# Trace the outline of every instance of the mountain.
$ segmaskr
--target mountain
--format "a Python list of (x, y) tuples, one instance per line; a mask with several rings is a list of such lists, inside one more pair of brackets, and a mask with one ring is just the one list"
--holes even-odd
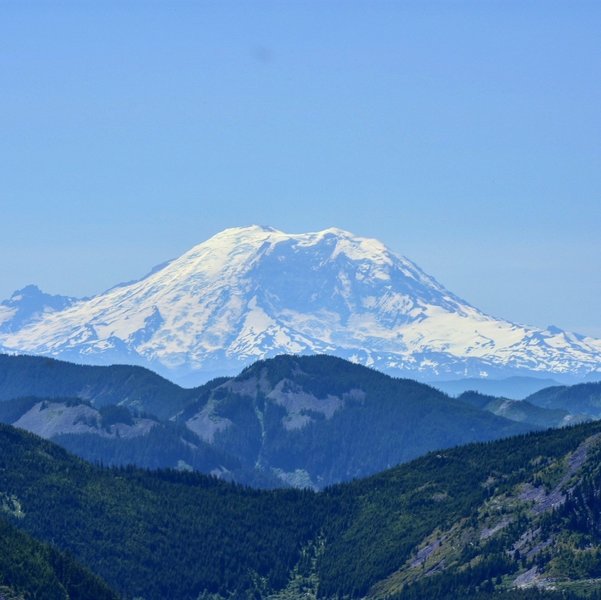
[(595, 598), (601, 578), (601, 424), (597, 422), (431, 453), (412, 462), (362, 480), (336, 486), (319, 493), (302, 490), (256, 491), (193, 473), (151, 472), (132, 468), (108, 469), (86, 464), (55, 445), (11, 427), (0, 426), (0, 487), (4, 500), (0, 505), (5, 521), (41, 541), (49, 541), (97, 573), (125, 597), (180, 600), (243, 598), (352, 598), (412, 600), (477, 599)]
[(161, 418), (169, 418), (198, 397), (199, 391), (185, 389), (144, 368), (126, 365), (96, 366), (79, 365), (44, 357), (28, 356), (12, 356), (0, 354), (0, 401), (30, 396), (41, 398), (77, 398), (91, 402), (95, 407), (116, 404), (155, 415)]
[(554, 409), (541, 407), (524, 400), (514, 400), (484, 395), (477, 392), (465, 392), (458, 397), (459, 400), (481, 409), (514, 421), (526, 423), (543, 428), (560, 427), (585, 421), (591, 419), (589, 415), (573, 414), (564, 409)]
[(601, 340), (566, 332), (552, 326), (544, 330), (516, 324), (487, 315), (449, 291), (405, 257), (398, 256), (376, 240), (358, 237), (334, 227), (317, 233), (287, 234), (265, 226), (227, 229), (137, 281), (117, 286), (92, 298), (81, 300), (0, 333), (0, 346), (5, 352), (39, 354), (92, 364), (122, 362), (148, 366), (174, 379), (204, 381), (217, 374), (232, 374), (255, 360), (282, 354), (332, 354), (395, 374), (421, 378), (504, 377), (511, 375), (584, 375), (601, 369)]
[(527, 401), (515, 401), (467, 391), (456, 400), (431, 387), (411, 380), (394, 378), (370, 368), (327, 355), (303, 356), (284, 355), (254, 363), (234, 378), (219, 378), (196, 388), (184, 389), (141, 367), (120, 365), (106, 367), (78, 365), (43, 357), (0, 355), (0, 422), (21, 427), (56, 442), (85, 459), (109, 465), (135, 464), (142, 467), (191, 469), (261, 488), (288, 486), (322, 488), (331, 484), (362, 477), (417, 457), (436, 448), (446, 448), (474, 441), (485, 441), (547, 427), (562, 426), (600, 417), (600, 384), (553, 387), (531, 396)]
[(527, 399), (530, 403), (544, 408), (568, 410), (573, 413), (577, 412), (588, 415), (592, 418), (597, 419), (601, 419), (601, 381), (593, 383), (587, 383), (570, 386), (555, 386), (541, 390), (529, 396)]
[[(188, 468), (263, 487), (287, 486), (322, 488), (330, 484), (368, 475), (414, 458), (431, 450), (474, 441), (494, 439), (539, 428), (538, 424), (513, 422), (455, 400), (424, 384), (393, 378), (366, 367), (330, 356), (281, 356), (252, 364), (235, 378), (222, 378), (187, 391), (142, 368), (122, 366), (104, 367), (79, 366), (42, 357), (0, 356), (0, 421), (54, 440), (84, 458), (106, 464), (132, 464), (153, 468)], [(158, 413), (163, 420), (151, 417), (141, 411)]]
[(532, 394), (544, 388), (561, 385), (558, 381), (547, 378), (516, 376), (501, 379), (479, 378), (468, 378), (444, 381), (437, 381), (433, 383), (435, 387), (448, 394), (454, 396), (458, 396), (465, 392), (472, 391), (491, 396), (501, 397), (514, 400), (522, 400)]
[(19, 290), (15, 291), (9, 299), (0, 302), (0, 333), (12, 333), (55, 312), (61, 311), (73, 305), (78, 299), (73, 297), (46, 294), (34, 285), (29, 285)]
[(436, 448), (445, 448), (473, 441), (489, 440), (537, 429), (537, 425), (516, 423), (451, 398), (426, 385), (411, 380), (395, 379), (372, 369), (330, 356), (282, 356), (257, 362), (236, 377), (206, 388), (201, 398), (187, 407), (177, 416), (177, 420), (215, 448), (238, 459), (243, 466), (275, 474), (285, 483), (301, 487), (323, 488), (334, 483), (359, 478), (412, 459)]
[(20, 428), (55, 442), (86, 460), (107, 465), (134, 465), (150, 469), (168, 468), (211, 473), (236, 482), (263, 488), (284, 487), (284, 482), (274, 474), (251, 467), (245, 468), (237, 458), (212, 446), (184, 426), (139, 413), (132, 414), (124, 405), (102, 405), (99, 409), (88, 402), (77, 399), (24, 397), (0, 402), (0, 422)]

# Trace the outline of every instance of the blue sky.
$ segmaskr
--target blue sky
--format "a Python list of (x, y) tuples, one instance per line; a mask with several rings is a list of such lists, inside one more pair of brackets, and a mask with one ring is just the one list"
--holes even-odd
[(0, 298), (32, 281), (51, 293), (91, 294), (140, 275), (228, 226), (260, 223), (296, 233), (336, 226), (379, 239), (410, 258), (460, 296), (492, 314), (534, 325), (552, 324), (601, 337), (600, 301), (601, 295), (601, 2), (423, 2), (42, 2), (0, 1)]

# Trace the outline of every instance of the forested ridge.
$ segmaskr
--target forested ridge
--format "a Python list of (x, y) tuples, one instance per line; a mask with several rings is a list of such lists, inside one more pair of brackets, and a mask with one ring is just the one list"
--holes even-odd
[[(558, 588), (557, 593), (581, 595), (595, 590), (599, 575), (599, 525), (601, 521), (599, 441), (601, 424), (593, 423), (436, 452), (366, 479), (332, 487), (320, 493), (298, 490), (259, 491), (198, 474), (123, 468), (102, 468), (88, 464), (51, 443), (5, 425), (0, 428), (0, 488), (4, 518), (28, 534), (68, 552), (107, 581), (112, 588), (127, 598), (294, 598), (303, 589), (312, 597), (331, 598), (353, 597), (448, 598), (460, 592), (467, 597), (524, 597), (511, 588), (519, 577), (531, 572), (533, 585)], [(14, 502), (18, 502), (20, 516), (14, 515)], [(555, 597), (549, 589), (540, 598)]]
[[(333, 356), (281, 356), (257, 362), (244, 370), (236, 377), (216, 379), (196, 389), (185, 390), (145, 369), (125, 366), (93, 367), (70, 364), (42, 357), (0, 356), (0, 422), (20, 426), (59, 443), (85, 459), (109, 465), (135, 464), (145, 468), (182, 468), (217, 474), (225, 479), (264, 488), (295, 486), (321, 489), (332, 484), (364, 477), (417, 457), (433, 449), (508, 436), (540, 428), (538, 424), (520, 423), (495, 415), (448, 396), (424, 384), (406, 379), (398, 379)], [(148, 425), (135, 426), (144, 415)], [(119, 425), (133, 426), (129, 431)]]
[(129, 365), (93, 366), (76, 364), (45, 357), (21, 355), (15, 356), (0, 353), (0, 401), (29, 396), (44, 398), (78, 398), (91, 401), (98, 407), (108, 404), (124, 404), (135, 409), (142, 410), (163, 418), (168, 418), (197, 397), (197, 389), (185, 389), (165, 379), (147, 368)]
[[(49, 600), (117, 600), (118, 596), (99, 578), (88, 569), (81, 566), (70, 554), (61, 552), (47, 544), (42, 544), (6, 521), (4, 517), (0, 515), (0, 597), (4, 600), (23, 600), (33, 598)], [(0, 502), (4, 512), (18, 510), (18, 506), (11, 497), (5, 497)]]

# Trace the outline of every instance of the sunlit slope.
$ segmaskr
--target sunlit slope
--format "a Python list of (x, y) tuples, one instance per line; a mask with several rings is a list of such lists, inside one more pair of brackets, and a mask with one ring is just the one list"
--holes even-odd
[(0, 345), (7, 351), (43, 354), (90, 363), (127, 362), (150, 366), (174, 377), (196, 376), (199, 380), (211, 373), (232, 373), (255, 360), (283, 353), (330, 353), (387, 371), (425, 376), (459, 375), (464, 376), (528, 373), (583, 374), (600, 369), (601, 341), (551, 328), (540, 330), (489, 316), (447, 290), (412, 262), (394, 253), (376, 240), (359, 237), (337, 228), (307, 234), (289, 234), (266, 227), (253, 226), (225, 230), (138, 281), (116, 287), (92, 298), (66, 304), (66, 308), (49, 308), (13, 324), (19, 303), (5, 304), (0, 312)]

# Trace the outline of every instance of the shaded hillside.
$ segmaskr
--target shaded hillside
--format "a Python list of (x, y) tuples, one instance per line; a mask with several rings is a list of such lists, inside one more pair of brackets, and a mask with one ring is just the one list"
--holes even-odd
[[(192, 469), (260, 487), (288, 486), (321, 488), (336, 483), (360, 478), (413, 459), (433, 449), (501, 438), (535, 429), (578, 422), (584, 415), (571, 415), (563, 408), (545, 408), (529, 403), (481, 396), (471, 392), (455, 400), (428, 386), (411, 380), (392, 378), (377, 371), (331, 356), (281, 356), (252, 364), (237, 377), (218, 379), (188, 391), (138, 366), (86, 367), (39, 357), (0, 356), (0, 416), (0, 420), (52, 439), (88, 460), (109, 465), (135, 464), (142, 467)], [(598, 384), (559, 389), (575, 397)], [(44, 393), (55, 398), (8, 398), (12, 394), (26, 393), (33, 396)], [(61, 392), (78, 398), (65, 402)], [(146, 412), (163, 415), (161, 422)]]
[(137, 413), (132, 414), (125, 406), (105, 405), (98, 408), (85, 401), (77, 399), (45, 399), (29, 397), (0, 402), (0, 422), (21, 428), (57, 443), (81, 457), (92, 462), (108, 465), (134, 465), (150, 469), (170, 468), (218, 474), (227, 479), (263, 488), (282, 487), (282, 483), (275, 475), (252, 468), (244, 469), (239, 460), (202, 440), (183, 425)]
[(526, 400), (531, 403), (545, 408), (566, 410), (572, 413), (579, 413), (588, 415), (594, 418), (601, 418), (601, 382), (587, 383), (570, 386), (557, 386), (543, 389), (529, 396)]
[[(0, 356), (0, 416), (0, 421), (18, 426), (58, 442), (86, 459), (111, 464), (134, 464), (145, 467), (190, 468), (261, 487), (288, 486), (322, 488), (327, 485), (365, 476), (414, 458), (434, 448), (453, 446), (472, 441), (493, 439), (530, 430), (538, 425), (515, 423), (471, 407), (425, 385), (409, 380), (397, 379), (341, 359), (323, 355), (307, 357), (282, 356), (256, 363), (234, 378), (215, 380), (193, 390), (185, 390), (138, 366), (86, 367), (39, 357)], [(168, 417), (177, 414), (177, 423), (157, 421), (138, 412), (144, 411)], [(107, 428), (105, 423), (108, 413), (118, 420)], [(64, 394), (81, 399), (64, 404)], [(6, 400), (13, 395), (25, 395), (35, 398)], [(35, 395), (46, 394), (36, 401)]]
[(72, 553), (125, 595), (178, 600), (204, 598), (296, 598), (302, 589), (312, 598), (415, 598), (488, 597), (494, 589), (501, 597), (522, 598), (510, 590), (522, 585), (551, 586), (578, 594), (596, 589), (601, 581), (601, 423), (590, 424), (440, 451), (364, 480), (337, 486), (319, 494), (298, 490), (254, 491), (196, 474), (142, 471), (137, 469), (104, 470), (82, 462), (51, 443), (6, 426), (0, 426), (0, 486), (20, 508), (23, 516), (6, 515), (15, 525)]
[[(109, 589), (104, 582), (69, 556), (35, 540), (25, 533), (10, 525), (0, 515), (0, 597), (4, 600), (26, 600), (36, 598), (48, 600), (117, 600), (118, 596)], [(0, 492), (0, 514), (20, 514), (20, 507), (13, 497)]]
[(523, 400), (514, 400), (489, 396), (472, 391), (468, 391), (460, 395), (457, 399), (473, 406), (514, 421), (528, 423), (542, 428), (559, 427), (589, 420), (591, 418), (585, 415), (571, 414), (568, 410), (560, 409), (544, 408)]
[(126, 365), (98, 366), (84, 366), (43, 357), (27, 356), (12, 356), (0, 354), (0, 401), (28, 396), (34, 396), (42, 398), (78, 398), (89, 401), (98, 407), (108, 404), (124, 404), (132, 408), (150, 413), (162, 418), (170, 417), (196, 397), (195, 391), (183, 389), (149, 370), (141, 367)]
[(203, 390), (201, 399), (187, 407), (178, 417), (179, 421), (215, 447), (234, 456), (247, 468), (255, 467), (276, 473), (284, 482), (321, 488), (334, 483), (362, 477), (414, 458), (436, 448), (449, 447), (472, 441), (493, 439), (531, 430), (537, 426), (519, 424), (467, 405), (425, 385), (411, 380), (395, 379), (374, 370), (332, 356), (283, 356), (257, 362), (235, 378)]
[(432, 383), (433, 386), (453, 396), (458, 396), (463, 393), (469, 391), (475, 391), (479, 393), (496, 397), (502, 397), (514, 400), (521, 400), (534, 393), (544, 388), (559, 385), (558, 381), (551, 379), (543, 379), (536, 377), (516, 376), (499, 379), (480, 377), (468, 378), (445, 381), (436, 381)]
[(260, 492), (236, 486), (202, 475), (171, 472), (147, 472), (137, 469), (108, 470), (93, 466), (71, 455), (56, 445), (14, 428), (0, 425), (0, 490), (6, 490), (18, 502), (23, 514), (20, 518), (12, 518), (13, 523), (39, 538), (52, 541), (73, 554), (111, 583), (114, 588), (128, 596), (141, 596), (148, 599), (196, 599), (202, 591), (227, 593), (255, 588), (264, 577), (264, 587), (274, 589), (285, 586), (289, 571), (300, 558), (300, 549), (316, 536), (323, 519), (322, 506), (310, 492), (290, 491)]

